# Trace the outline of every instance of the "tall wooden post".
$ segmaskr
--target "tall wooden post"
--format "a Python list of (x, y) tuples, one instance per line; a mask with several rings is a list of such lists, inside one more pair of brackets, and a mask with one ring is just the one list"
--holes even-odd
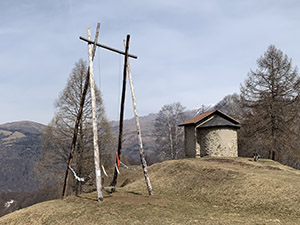
[[(92, 113), (93, 121), (94, 149), (95, 172), (96, 176), (97, 199), (99, 201), (103, 201), (102, 187), (101, 180), (100, 159), (98, 141), (97, 121), (96, 114), (96, 102), (95, 89), (95, 85), (93, 73), (93, 66), (92, 47), (90, 43), (88, 45), (89, 62), (90, 80), (91, 93), (92, 103)], [(88, 27), (88, 39), (91, 39), (90, 27)]]
[[(84, 88), (83, 92), (81, 96), (80, 105), (79, 111), (78, 111), (74, 129), (73, 137), (72, 141), (71, 148), (69, 155), (65, 176), (63, 188), (62, 198), (64, 198), (66, 196), (68, 184), (69, 176), (69, 169), (71, 166), (74, 153), (76, 145), (78, 132), (79, 123), (80, 123), (82, 116), (85, 99), (87, 92), (89, 83), (90, 75), (90, 69), (88, 68), (85, 81)], [(93, 49), (92, 54), (92, 58), (94, 59), (96, 49), (96, 45), (98, 38), (100, 27), (100, 23), (97, 23), (97, 27), (95, 37)]]
[[(123, 77), (123, 82), (122, 91), (121, 104), (120, 115), (119, 128), (118, 147), (118, 157), (122, 156), (121, 155), (122, 144), (123, 128), (124, 109), (125, 102), (126, 86), (127, 68), (128, 55), (129, 45), (130, 35), (127, 35), (126, 41), (125, 56), (124, 62)], [(114, 172), (114, 176), (110, 186), (112, 186), (112, 192), (116, 191), (115, 190), (115, 187), (117, 183), (118, 171), (117, 167), (117, 163), (116, 162), (116, 167)]]
[[(142, 140), (141, 131), (138, 114), (137, 111), (135, 95), (133, 83), (131, 73), (130, 64), (128, 59), (127, 64), (128, 78), (129, 80), (132, 97), (133, 107), (134, 114), (136, 123), (137, 135), (139, 147), (139, 150), (140, 158), (143, 170), (146, 183), (149, 195), (153, 195), (152, 187), (150, 181), (147, 170), (147, 163), (144, 156), (143, 145)], [(126, 48), (126, 44), (124, 40), (124, 44)]]

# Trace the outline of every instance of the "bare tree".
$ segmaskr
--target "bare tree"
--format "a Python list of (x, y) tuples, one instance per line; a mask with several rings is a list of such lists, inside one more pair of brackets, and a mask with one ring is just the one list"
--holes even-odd
[(233, 94), (225, 96), (222, 100), (215, 105), (214, 108), (222, 111), (230, 116), (231, 116), (237, 119), (241, 119), (242, 115), (243, 115), (244, 111), (241, 107), (240, 100), (240, 95), (239, 95), (236, 93)]
[(184, 111), (185, 108), (181, 105), (182, 104), (179, 102), (167, 105), (164, 105), (158, 114), (155, 120), (154, 127), (154, 134), (157, 148), (160, 153), (163, 160), (168, 159), (178, 159), (183, 152), (184, 132), (182, 128), (177, 126), (182, 122), (187, 119), (186, 118)]
[[(45, 130), (44, 134), (42, 136), (42, 162), (41, 164), (43, 168), (47, 168), (47, 174), (51, 175), (56, 174), (56, 179), (62, 179), (66, 166), (72, 140), (74, 126), (79, 108), (81, 96), (83, 91), (84, 81), (87, 71), (87, 64), (81, 59), (75, 64), (66, 86), (55, 103), (55, 107), (57, 110), (54, 117)], [(80, 120), (78, 138), (73, 161), (72, 168), (79, 177), (90, 178), (94, 179), (93, 143), (91, 97), (89, 90), (86, 97), (81, 122)], [(96, 88), (97, 114), (98, 125), (99, 147), (102, 160), (102, 164), (110, 164), (112, 159), (111, 151), (113, 135), (112, 134), (110, 125), (105, 115), (104, 105), (103, 104), (99, 89)], [(78, 195), (81, 193), (81, 182), (73, 180), (72, 185)]]
[[(280, 161), (282, 156), (293, 149), (293, 142), (296, 138), (296, 129), (295, 123), (299, 116), (299, 95), (300, 89), (298, 71), (297, 67), (292, 67), (291, 59), (284, 55), (282, 51), (271, 45), (264, 54), (257, 61), (258, 69), (249, 72), (248, 77), (243, 85), (241, 85), (241, 103), (242, 107), (248, 109), (242, 122), (241, 136), (244, 141), (243, 145), (260, 152), (263, 156)], [(255, 142), (257, 150), (253, 148)]]
[(211, 105), (208, 105), (202, 104), (198, 110), (197, 108), (196, 115), (204, 113), (210, 110), (211, 110)]

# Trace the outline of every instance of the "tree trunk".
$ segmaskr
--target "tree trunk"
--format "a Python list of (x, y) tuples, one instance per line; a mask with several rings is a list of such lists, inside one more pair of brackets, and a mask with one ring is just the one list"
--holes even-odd
[[(83, 160), (83, 156), (84, 148), (83, 142), (82, 119), (81, 121), (79, 131), (78, 151), (78, 156), (77, 169), (78, 173), (77, 173), (79, 177), (82, 177), (82, 169), (83, 165), (82, 164)], [(78, 181), (77, 181), (76, 194), (76, 196), (79, 196), (81, 194), (82, 190), (82, 182)]]
[(174, 147), (173, 142), (172, 131), (170, 122), (169, 120), (168, 125), (169, 136), (170, 146), (171, 158), (173, 161), (174, 157)]

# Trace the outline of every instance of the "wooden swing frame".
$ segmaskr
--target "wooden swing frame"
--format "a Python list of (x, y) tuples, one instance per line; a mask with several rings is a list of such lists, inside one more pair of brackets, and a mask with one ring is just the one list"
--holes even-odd
[[(129, 45), (130, 35), (127, 35), (126, 42), (124, 40), (125, 52), (97, 43), (100, 27), (100, 22), (97, 25), (96, 33), (94, 41), (90, 40), (90, 32), (88, 27), (88, 39), (80, 36), (80, 40), (87, 42), (89, 47), (89, 68), (86, 77), (83, 93), (81, 97), (79, 110), (77, 114), (74, 130), (71, 148), (68, 160), (68, 165), (65, 176), (62, 197), (63, 199), (66, 195), (67, 190), (69, 175), (69, 168), (71, 165), (74, 153), (77, 140), (78, 130), (79, 125), (82, 115), (84, 103), (89, 83), (90, 83), (92, 96), (94, 90), (93, 67), (92, 63), (95, 55), (96, 47), (100, 47), (111, 51), (120, 54), (124, 55), (123, 83), (122, 89), (121, 104), (119, 127), (118, 146), (117, 154), (119, 158), (121, 154), (122, 144), (123, 130), (124, 110), (126, 89), (126, 85), (127, 71), (130, 84), (132, 99), (137, 131), (137, 135), (139, 147), (140, 157), (141, 162), (148, 190), (149, 195), (153, 195), (153, 193), (150, 181), (147, 170), (147, 164), (144, 155), (141, 133), (140, 125), (136, 107), (136, 103), (134, 89), (131, 74), (130, 66), (128, 58), (130, 57), (136, 59), (137, 59), (137, 56), (128, 53), (129, 51)], [(95, 159), (96, 181), (98, 201), (103, 201), (100, 164), (97, 135), (97, 125), (95, 111), (96, 104), (94, 101), (93, 106), (93, 122), (94, 144)], [(116, 165), (113, 179), (110, 186), (115, 187), (117, 183), (118, 171), (117, 165)], [(112, 188), (112, 192), (114, 192), (116, 188)], [(93, 44), (93, 50), (91, 47)]]

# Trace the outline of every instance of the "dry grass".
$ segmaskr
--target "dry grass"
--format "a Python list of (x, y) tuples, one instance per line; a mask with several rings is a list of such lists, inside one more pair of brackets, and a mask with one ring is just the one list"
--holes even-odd
[(0, 218), (0, 224), (223, 224), (299, 224), (300, 218), (300, 193), (297, 189), (300, 185), (300, 172), (284, 166), (269, 160), (262, 160), (255, 162), (246, 158), (208, 158), (204, 159), (188, 159), (173, 161), (169, 161), (152, 165), (149, 169), (150, 177), (154, 191), (154, 196), (148, 196), (141, 170), (137, 171), (121, 171), (120, 186), (127, 178), (131, 183), (117, 190), (113, 195), (106, 194), (103, 204), (96, 202), (96, 193), (84, 194), (79, 197), (72, 196), (62, 200), (49, 201), (12, 213)]

